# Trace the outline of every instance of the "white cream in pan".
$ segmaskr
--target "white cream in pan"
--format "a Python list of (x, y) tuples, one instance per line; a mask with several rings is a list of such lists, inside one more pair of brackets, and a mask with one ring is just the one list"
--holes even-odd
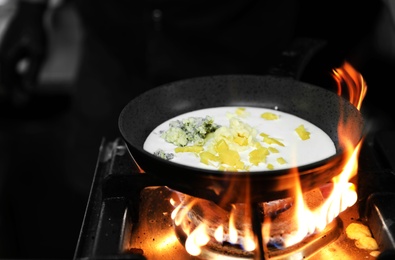
[[(237, 151), (244, 165), (244, 169), (239, 169), (236, 171), (262, 171), (282, 169), (305, 165), (330, 157), (336, 153), (335, 145), (329, 136), (319, 128), (313, 124), (303, 119), (293, 115), (276, 110), (263, 108), (249, 107), (215, 107), (189, 112), (170, 119), (157, 126), (149, 135), (144, 144), (144, 149), (153, 154), (160, 150), (167, 154), (174, 154), (173, 162), (194, 167), (217, 170), (223, 170), (218, 162), (210, 162), (209, 165), (201, 162), (199, 152), (175, 152), (177, 145), (168, 142), (162, 137), (162, 133), (168, 130), (170, 122), (190, 118), (205, 118), (209, 115), (214, 121), (214, 123), (223, 127), (220, 135), (216, 132), (211, 135), (217, 136), (209, 140), (202, 147), (204, 151), (209, 150), (212, 144), (218, 142), (218, 138), (224, 138), (229, 144), (230, 148)], [(256, 165), (250, 162), (250, 152), (257, 148), (257, 144), (277, 152), (271, 152), (266, 156), (264, 161), (260, 162)], [(240, 135), (244, 138), (249, 138), (249, 144), (240, 146), (240, 144), (232, 143), (230, 135), (233, 134)], [(302, 125), (304, 128), (304, 132), (309, 134), (309, 138), (303, 141), (295, 129)], [(263, 113), (269, 113), (269, 115), (275, 115), (276, 119), (269, 120), (262, 117)], [(269, 136), (270, 140), (275, 140), (279, 143), (268, 143), (261, 134), (262, 133)], [(240, 122), (240, 127), (230, 127), (230, 120)], [(250, 132), (246, 134), (248, 128)]]

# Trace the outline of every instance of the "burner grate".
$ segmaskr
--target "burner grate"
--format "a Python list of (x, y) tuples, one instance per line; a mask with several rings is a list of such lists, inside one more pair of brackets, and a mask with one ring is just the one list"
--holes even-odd
[[(74, 259), (159, 259), (195, 259), (186, 252), (181, 241), (174, 235), (174, 227), (170, 215), (173, 208), (168, 200), (170, 191), (152, 175), (139, 173), (123, 141), (118, 139), (113, 142), (103, 142), (100, 148), (96, 170), (93, 181), (90, 196), (75, 253)], [(355, 246), (354, 241), (347, 238), (343, 228), (336, 228), (328, 233), (314, 238), (312, 245), (298, 245), (297, 254), (306, 259), (362, 259), (375, 259), (368, 251), (359, 249)], [(331, 225), (347, 227), (351, 222), (364, 222), (359, 213), (366, 200), (360, 199), (357, 204), (342, 213)], [(375, 198), (370, 200), (374, 207), (368, 206), (372, 215), (380, 216), (381, 212), (370, 210), (382, 207)], [(375, 232), (374, 223), (368, 222), (371, 229)], [(277, 257), (275, 252), (271, 252), (271, 259)], [(372, 189), (363, 189), (358, 193), (370, 191)], [(366, 172), (363, 172), (358, 178), (363, 178)], [(372, 158), (361, 161), (371, 162)], [(367, 198), (365, 194), (361, 194), (361, 198)], [(370, 217), (368, 221), (373, 221), (374, 217)], [(320, 248), (317, 252), (313, 252), (316, 248)], [(381, 227), (377, 226), (376, 233)], [(368, 144), (367, 149), (372, 148)], [(367, 156), (363, 152), (362, 156)]]

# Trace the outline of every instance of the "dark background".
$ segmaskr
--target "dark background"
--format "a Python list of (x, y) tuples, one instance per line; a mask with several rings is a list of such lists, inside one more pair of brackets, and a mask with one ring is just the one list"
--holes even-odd
[[(72, 258), (82, 223), (100, 145), (103, 138), (110, 140), (117, 137), (116, 124), (107, 125), (100, 119), (106, 111), (108, 94), (105, 90), (107, 86), (127, 87), (131, 82), (120, 71), (120, 66), (101, 44), (85, 36), (85, 32), (80, 20), (73, 7), (66, 5), (55, 13), (51, 35), (51, 54), (41, 75), (40, 85), (34, 95), (13, 105), (1, 104), (0, 121), (0, 258)], [(394, 8), (387, 5), (387, 1), (330, 1), (323, 12), (322, 1), (302, 1), (302, 14), (297, 27), (297, 36), (323, 40), (327, 44), (311, 57), (300, 80), (331, 88), (333, 83), (328, 77), (328, 72), (346, 58), (353, 61), (368, 83), (368, 92), (364, 104), (364, 111), (367, 117), (373, 120), (380, 118), (378, 127), (391, 127), (394, 119), (392, 89), (395, 85), (394, 68), (395, 52), (394, 48), (395, 37)], [(78, 88), (101, 98), (86, 101), (78, 109), (84, 113), (77, 113), (72, 105), (75, 100), (75, 92)], [(94, 124), (85, 118), (96, 118)], [(121, 103), (117, 109), (122, 108), (125, 104)]]

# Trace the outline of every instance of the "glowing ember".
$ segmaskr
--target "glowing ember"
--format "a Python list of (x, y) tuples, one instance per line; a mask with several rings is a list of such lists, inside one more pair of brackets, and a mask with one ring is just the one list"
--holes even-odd
[[(326, 184), (317, 189), (303, 193), (299, 181), (299, 174), (295, 168), (288, 173), (295, 178), (291, 192), (293, 198), (269, 202), (259, 203), (261, 214), (260, 227), (265, 248), (273, 245), (280, 248), (286, 248), (298, 243), (307, 237), (323, 230), (343, 211), (355, 204), (357, 200), (356, 187), (351, 181), (358, 171), (358, 158), (362, 140), (355, 146), (349, 140), (345, 140), (346, 132), (350, 131), (346, 123), (339, 122), (338, 128), (340, 145), (344, 150), (345, 162), (337, 176), (333, 178), (331, 183)], [(176, 192), (178, 199), (170, 201), (175, 208), (171, 215), (176, 226), (180, 226), (187, 236), (185, 247), (189, 254), (196, 256), (201, 254), (201, 248), (209, 244), (221, 245), (227, 243), (240, 247), (247, 252), (257, 250), (256, 238), (257, 234), (253, 232), (252, 213), (251, 205), (246, 197), (246, 203), (233, 204), (228, 208), (224, 209), (212, 202), (199, 198), (195, 198)], [(342, 96), (345, 86), (350, 101), (357, 109), (361, 108), (362, 101), (366, 94), (367, 87), (363, 78), (349, 63), (345, 62), (343, 66), (333, 71), (333, 76), (338, 84), (338, 94)], [(272, 204), (281, 206), (270, 208)]]

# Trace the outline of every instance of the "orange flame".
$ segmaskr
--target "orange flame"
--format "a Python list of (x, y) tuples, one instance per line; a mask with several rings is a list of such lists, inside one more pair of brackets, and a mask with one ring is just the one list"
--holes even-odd
[[(303, 195), (298, 185), (296, 185), (296, 201), (297, 213), (295, 217), (298, 227), (297, 232), (288, 237), (284, 241), (286, 246), (290, 246), (299, 242), (308, 235), (318, 231), (321, 231), (342, 212), (356, 203), (357, 199), (357, 194), (355, 185), (349, 181), (357, 174), (358, 166), (358, 158), (363, 140), (361, 140), (355, 148), (348, 140), (341, 139), (346, 148), (346, 155), (348, 159), (347, 163), (345, 164), (341, 173), (332, 179), (332, 191), (321, 206), (312, 210), (307, 207), (303, 200)], [(360, 73), (354, 69), (350, 63), (344, 62), (341, 67), (333, 70), (333, 76), (337, 83), (338, 90), (337, 94), (342, 96), (345, 87), (348, 94), (349, 100), (359, 111), (367, 91), (367, 85)], [(338, 125), (339, 136), (346, 136), (345, 134), (348, 130), (346, 123)], [(322, 187), (323, 190), (328, 187)]]
[(353, 67), (350, 63), (344, 61), (342, 67), (333, 70), (333, 78), (336, 80), (338, 88), (337, 94), (340, 96), (345, 95), (342, 90), (346, 90), (348, 93), (348, 98), (351, 103), (359, 110), (361, 109), (363, 99), (366, 95), (367, 89), (367, 85), (364, 79), (360, 73), (356, 70)]
[[(363, 139), (354, 147), (350, 140), (340, 140), (345, 150), (346, 162), (342, 169), (341, 173), (332, 179), (332, 182), (325, 185), (319, 189), (323, 199), (320, 205), (312, 208), (306, 203), (302, 191), (297, 170), (295, 169), (290, 172), (295, 178), (293, 195), (295, 199), (292, 207), (296, 208), (295, 215), (291, 216), (296, 225), (296, 229), (288, 234), (282, 236), (285, 248), (302, 241), (305, 237), (317, 232), (324, 230), (326, 226), (330, 223), (342, 212), (356, 203), (357, 199), (357, 194), (355, 185), (351, 182), (353, 177), (357, 174), (358, 166), (358, 158)], [(172, 203), (175, 208), (172, 213), (172, 217), (176, 225), (186, 225), (183, 228), (187, 236), (185, 247), (189, 254), (196, 256), (201, 254), (201, 248), (209, 243), (210, 239), (214, 239), (220, 243), (225, 241), (234, 244), (240, 245), (245, 251), (251, 252), (257, 249), (257, 241), (252, 228), (251, 207), (247, 197), (246, 204), (233, 204), (227, 219), (227, 223), (214, 223), (203, 219), (202, 222), (191, 229), (190, 221), (185, 221), (188, 216), (188, 212), (197, 204), (201, 203), (204, 200), (179, 194), (179, 196), (185, 196), (177, 203)], [(337, 94), (340, 96), (346, 96), (350, 101), (359, 111), (367, 90), (367, 86), (361, 74), (353, 68), (353, 66), (346, 61), (341, 67), (333, 70), (333, 77), (337, 84), (338, 89)], [(264, 243), (267, 244), (270, 238), (270, 229), (272, 224), (270, 218), (266, 217), (263, 221), (261, 231)], [(346, 132), (350, 130), (347, 125), (339, 122), (338, 128), (339, 132), (339, 139), (345, 139)], [(241, 222), (240, 216), (245, 217)]]

